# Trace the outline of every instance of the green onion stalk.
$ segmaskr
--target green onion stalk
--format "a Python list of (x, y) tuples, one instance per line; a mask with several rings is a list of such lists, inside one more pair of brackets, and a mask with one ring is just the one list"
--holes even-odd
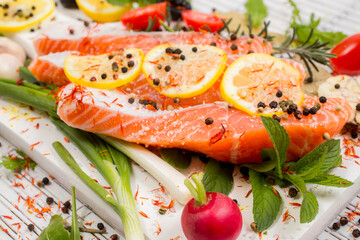
[(99, 185), (95, 187), (96, 183), (82, 171), (68, 152), (58, 143), (54, 143), (54, 147), (61, 157), (69, 166), (90, 188), (115, 209), (115, 210), (121, 217), (124, 228), (126, 239), (135, 240), (145, 239), (141, 226), (135, 202), (131, 191), (130, 180), (131, 167), (128, 158), (118, 150), (105, 142), (96, 135), (73, 128), (67, 125), (59, 119), (56, 113), (56, 102), (51, 93), (52, 90), (29, 83), (24, 82), (22, 85), (17, 85), (16, 81), (4, 79), (0, 79), (0, 95), (16, 101), (48, 112), (52, 121), (83, 153), (87, 157), (109, 184), (115, 193), (117, 201), (105, 190)]

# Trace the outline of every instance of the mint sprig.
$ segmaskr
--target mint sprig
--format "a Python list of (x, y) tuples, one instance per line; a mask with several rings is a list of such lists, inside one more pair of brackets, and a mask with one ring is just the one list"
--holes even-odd
[(253, 212), (255, 221), (257, 225), (257, 229), (261, 232), (266, 229), (270, 227), (275, 220), (279, 212), (281, 203), (281, 199), (279, 194), (273, 187), (269, 186), (261, 174), (255, 171), (250, 169), (249, 172), (249, 178), (251, 182), (252, 187), (253, 201)]
[(206, 166), (204, 175), (202, 180), (205, 187), (206, 192), (218, 192), (227, 195), (231, 192), (233, 185), (233, 175), (234, 165), (229, 163), (221, 162), (217, 161), (213, 159), (210, 159)]
[(305, 223), (310, 222), (317, 216), (319, 205), (315, 195), (307, 191), (306, 187), (306, 183), (337, 187), (348, 187), (354, 184), (350, 180), (326, 173), (329, 170), (340, 165), (342, 160), (340, 144), (340, 140), (329, 140), (320, 145), (296, 162), (290, 162), (286, 163), (286, 155), (290, 142), (288, 135), (283, 127), (276, 121), (269, 117), (261, 116), (261, 120), (273, 143), (274, 149), (262, 149), (261, 155), (263, 160), (268, 159), (264, 164), (264, 167), (258, 167), (253, 164), (249, 164), (241, 165), (250, 168), (249, 175), (252, 187), (253, 197), (253, 211), (254, 219), (260, 232), (265, 230), (270, 227), (277, 217), (279, 213), (281, 200), (280, 196), (275, 189), (267, 184), (264, 175), (275, 177), (275, 182), (282, 187), (292, 184), (299, 190), (303, 197), (300, 213), (300, 222)]
[(283, 126), (281, 126), (279, 122), (276, 121), (269, 117), (267, 117), (261, 116), (261, 119), (265, 128), (269, 135), (273, 143), (277, 159), (278, 160), (275, 168), (275, 172), (280, 179), (283, 179), (282, 171), (283, 169), (283, 165), (285, 164), (286, 160), (286, 153), (290, 143), (289, 137), (286, 131)]
[(248, 17), (251, 16), (253, 26), (255, 27), (259, 27), (262, 23), (263, 19), (265, 19), (267, 16), (267, 8), (265, 4), (264, 5), (263, 0), (248, 0), (245, 5), (245, 6), (247, 10), (246, 14)]

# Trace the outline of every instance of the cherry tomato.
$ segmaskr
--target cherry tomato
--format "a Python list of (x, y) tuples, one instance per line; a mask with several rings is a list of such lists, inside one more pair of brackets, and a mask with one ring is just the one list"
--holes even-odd
[(212, 32), (214, 32), (220, 30), (224, 25), (224, 24), (221, 20), (221, 18), (213, 14), (208, 14), (199, 12), (192, 10), (186, 10), (182, 12), (182, 17), (188, 26), (192, 26), (195, 31), (200, 31), (198, 30), (203, 29), (207, 30), (206, 26), (208, 26)]
[(334, 69), (334, 73), (338, 74), (355, 75), (360, 75), (360, 33), (348, 37), (344, 39), (332, 49), (331, 53), (337, 54), (337, 58), (331, 58), (331, 65)]
[(152, 30), (155, 30), (159, 28), (160, 24), (158, 20), (159, 19), (165, 20), (164, 19), (165, 14), (166, 16), (166, 2), (161, 2), (163, 3), (160, 3), (149, 5), (145, 7), (140, 8), (131, 10), (123, 15), (121, 19), (121, 20), (124, 25), (128, 25), (134, 30), (145, 30), (147, 27), (149, 23), (149, 18), (150, 18), (154, 19), (156, 16), (156, 22)]

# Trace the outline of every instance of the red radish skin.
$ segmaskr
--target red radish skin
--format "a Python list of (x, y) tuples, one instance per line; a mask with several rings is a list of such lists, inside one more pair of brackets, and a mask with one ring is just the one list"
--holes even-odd
[(185, 179), (184, 183), (191, 193), (193, 197), (186, 205), (182, 212), (181, 223), (183, 231), (188, 240), (236, 240), (240, 233), (242, 228), (242, 216), (238, 206), (232, 199), (222, 193), (210, 192), (206, 193), (205, 188), (201, 180), (203, 176), (203, 173), (196, 173), (191, 176), (191, 178), (195, 184), (194, 186), (189, 179)]
[(211, 239), (222, 240), (236, 240), (240, 233), (242, 228), (242, 216), (238, 206), (232, 199), (225, 195), (220, 193), (208, 192), (210, 193), (206, 193), (207, 200), (206, 204), (200, 206), (196, 204), (194, 199), (189, 200), (182, 213), (181, 222), (183, 231), (188, 240), (207, 240)]

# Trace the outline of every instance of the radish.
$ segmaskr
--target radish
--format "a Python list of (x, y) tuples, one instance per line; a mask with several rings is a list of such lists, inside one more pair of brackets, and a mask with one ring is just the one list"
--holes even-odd
[(211, 239), (222, 240), (236, 240), (240, 233), (242, 228), (242, 216), (238, 206), (232, 199), (222, 193), (210, 192), (206, 193), (205, 189), (201, 181), (203, 173), (198, 173), (191, 177), (196, 186), (195, 188), (188, 178), (184, 183), (187, 186), (194, 198), (191, 199), (186, 205), (182, 213), (181, 222), (183, 231), (188, 240), (207, 240)]

